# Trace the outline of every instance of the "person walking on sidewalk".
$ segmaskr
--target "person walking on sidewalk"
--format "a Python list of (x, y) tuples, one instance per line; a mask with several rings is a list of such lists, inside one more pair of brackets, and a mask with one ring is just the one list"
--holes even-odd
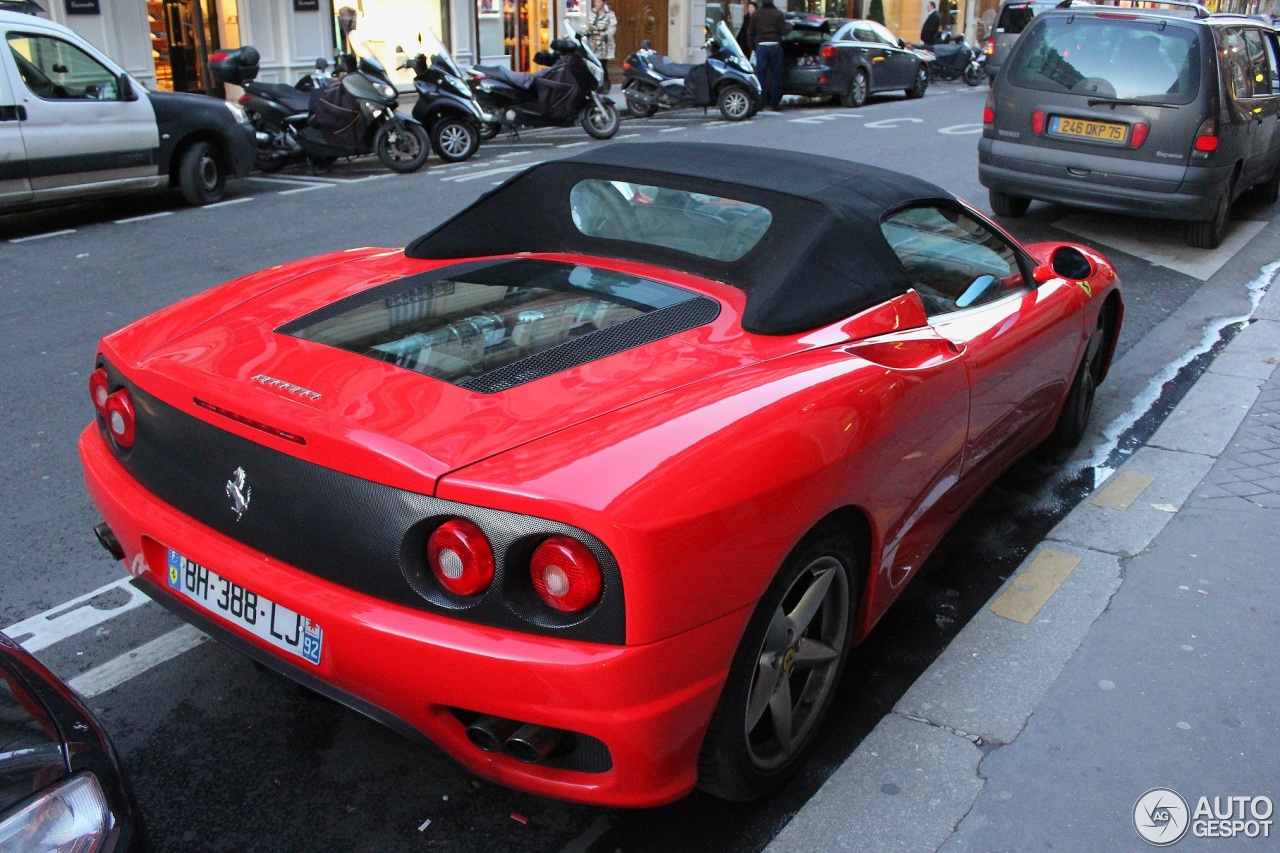
[(763, 96), (770, 111), (779, 111), (783, 88), (784, 56), (781, 43), (785, 27), (785, 14), (775, 6), (774, 0), (763, 0), (761, 7), (752, 15), (748, 29), (748, 39), (755, 47), (757, 65), (756, 70), (761, 79)]
[(617, 26), (617, 15), (604, 0), (593, 0), (591, 17), (587, 30), (588, 39), (592, 50), (601, 61), (604, 77), (599, 90), (603, 94), (611, 88), (609, 73), (609, 60), (615, 59), (615, 38)]

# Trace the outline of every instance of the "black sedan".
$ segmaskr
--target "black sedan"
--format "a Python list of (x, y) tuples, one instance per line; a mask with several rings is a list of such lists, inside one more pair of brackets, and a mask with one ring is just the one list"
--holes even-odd
[(922, 97), (928, 85), (928, 71), (926, 61), (880, 23), (869, 20), (852, 20), (791, 13), (787, 17), (792, 26), (783, 43), (786, 65), (785, 94), (813, 97), (836, 97), (845, 107), (862, 107), (870, 94), (900, 90), (912, 99)]
[(70, 850), (115, 853), (145, 848), (137, 808), (123, 775), (114, 749), (104, 732), (70, 688), (4, 634), (0, 633), (0, 851)]

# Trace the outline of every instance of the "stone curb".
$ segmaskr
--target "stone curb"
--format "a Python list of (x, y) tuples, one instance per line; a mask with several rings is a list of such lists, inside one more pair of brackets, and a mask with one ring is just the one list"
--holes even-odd
[[(1155, 478), (1124, 511), (1095, 505), (1089, 498), (1074, 508), (1027, 558), (826, 783), (766, 848), (766, 853), (809, 853), (813, 851), (936, 851), (961, 824), (985, 784), (979, 770), (984, 747), (1012, 743), (1123, 582), (1123, 560), (1146, 549), (1195, 490), (1240, 427), (1262, 386), (1276, 369), (1280, 345), (1280, 287), (1272, 287), (1254, 312), (1250, 323), (1222, 351), (1148, 442), (1122, 465), (1109, 481), (1126, 472)], [(989, 607), (1020, 578), (1024, 570), (1047, 549), (1081, 558), (1078, 565), (1027, 626), (994, 614)]]

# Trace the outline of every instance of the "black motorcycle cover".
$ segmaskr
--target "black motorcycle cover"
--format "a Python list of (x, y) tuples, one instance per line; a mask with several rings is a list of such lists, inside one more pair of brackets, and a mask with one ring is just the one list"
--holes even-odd
[(534, 77), (534, 88), (538, 97), (540, 109), (545, 116), (555, 119), (572, 119), (574, 95), (577, 87), (568, 62), (561, 62)]
[(700, 64), (691, 68), (685, 77), (685, 84), (695, 103), (701, 105), (709, 104), (711, 100), (709, 77), (707, 69), (705, 64)]
[(362, 114), (357, 99), (345, 90), (340, 81), (335, 82), (313, 91), (310, 96), (310, 114), (307, 126), (320, 132), (325, 142), (334, 146), (356, 148), (361, 144), (360, 134)]

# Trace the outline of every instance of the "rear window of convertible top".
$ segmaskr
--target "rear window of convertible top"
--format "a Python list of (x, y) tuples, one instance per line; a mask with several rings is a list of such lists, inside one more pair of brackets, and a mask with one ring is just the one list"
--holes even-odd
[[(383, 285), (348, 298), (280, 327), (277, 331), (383, 361), (477, 391), (492, 392), (700, 324), (715, 313), (717, 303), (679, 288), (636, 276), (579, 264), (522, 259), (436, 270)], [(493, 377), (515, 367), (520, 376), (507, 376), (495, 384)]]
[(619, 181), (588, 179), (574, 185), (570, 193), (571, 217), (578, 230), (587, 236), (620, 240), (678, 250), (719, 261), (730, 262), (740, 259), (759, 242), (772, 222), (770, 210), (756, 204), (684, 190)]

